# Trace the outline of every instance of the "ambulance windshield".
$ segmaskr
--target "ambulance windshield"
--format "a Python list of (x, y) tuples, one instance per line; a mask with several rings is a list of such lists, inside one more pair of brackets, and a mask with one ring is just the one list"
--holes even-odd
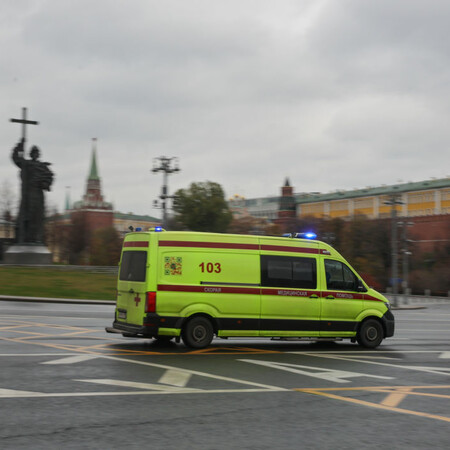
[(120, 270), (119, 279), (122, 281), (128, 281), (145, 282), (146, 273), (147, 251), (125, 251), (122, 256), (122, 260)]

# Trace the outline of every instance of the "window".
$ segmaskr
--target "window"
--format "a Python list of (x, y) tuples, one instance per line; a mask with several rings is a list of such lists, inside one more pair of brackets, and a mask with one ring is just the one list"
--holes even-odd
[(147, 251), (126, 251), (123, 252), (121, 265), (119, 279), (123, 281), (134, 281), (141, 282), (145, 281), (146, 273)]
[(325, 268), (327, 284), (327, 289), (341, 290), (352, 291), (356, 291), (358, 284), (358, 279), (350, 269), (344, 264), (338, 261), (326, 259), (325, 262)]
[(261, 255), (261, 280), (262, 286), (280, 287), (310, 289), (316, 289), (317, 284), (316, 265), (316, 260), (313, 258), (304, 258), (275, 256)]

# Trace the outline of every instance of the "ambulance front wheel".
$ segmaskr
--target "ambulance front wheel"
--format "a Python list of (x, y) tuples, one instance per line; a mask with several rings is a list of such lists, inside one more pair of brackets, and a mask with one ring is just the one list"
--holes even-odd
[(192, 348), (198, 348), (198, 349), (207, 347), (211, 342), (213, 338), (214, 332), (212, 324), (208, 318), (200, 316), (198, 316), (189, 320), (183, 328), (182, 333), (182, 338), (185, 345)]
[(381, 324), (378, 320), (374, 319), (367, 319), (362, 323), (358, 333), (357, 334), (357, 340), (358, 344), (367, 348), (375, 348), (380, 345), (384, 337), (383, 328)]

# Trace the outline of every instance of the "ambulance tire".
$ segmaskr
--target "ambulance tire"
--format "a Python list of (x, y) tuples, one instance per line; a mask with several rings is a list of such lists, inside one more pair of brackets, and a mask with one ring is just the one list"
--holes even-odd
[(189, 320), (183, 328), (182, 333), (182, 339), (185, 345), (189, 347), (198, 349), (205, 348), (210, 344), (212, 340), (214, 335), (214, 331), (213, 326), (211, 322), (208, 318), (201, 316), (196, 316)]
[(364, 347), (369, 348), (375, 348), (379, 346), (382, 341), (384, 337), (383, 326), (378, 320), (374, 319), (368, 319), (363, 321), (357, 334), (357, 340), (358, 344)]

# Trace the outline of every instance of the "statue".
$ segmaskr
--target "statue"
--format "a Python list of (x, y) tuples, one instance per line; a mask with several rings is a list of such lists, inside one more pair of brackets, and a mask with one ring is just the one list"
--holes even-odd
[(21, 200), (18, 218), (16, 228), (16, 239), (19, 244), (24, 243), (43, 243), (44, 233), (44, 214), (45, 210), (44, 191), (50, 191), (50, 187), (53, 181), (53, 173), (49, 168), (50, 163), (39, 161), (40, 151), (38, 147), (32, 146), (30, 153), (30, 159), (25, 159), (25, 140), (23, 137), (20, 142), (14, 147), (12, 154), (12, 158), (14, 162), (21, 170), (21, 178), (22, 182), (21, 191)]

